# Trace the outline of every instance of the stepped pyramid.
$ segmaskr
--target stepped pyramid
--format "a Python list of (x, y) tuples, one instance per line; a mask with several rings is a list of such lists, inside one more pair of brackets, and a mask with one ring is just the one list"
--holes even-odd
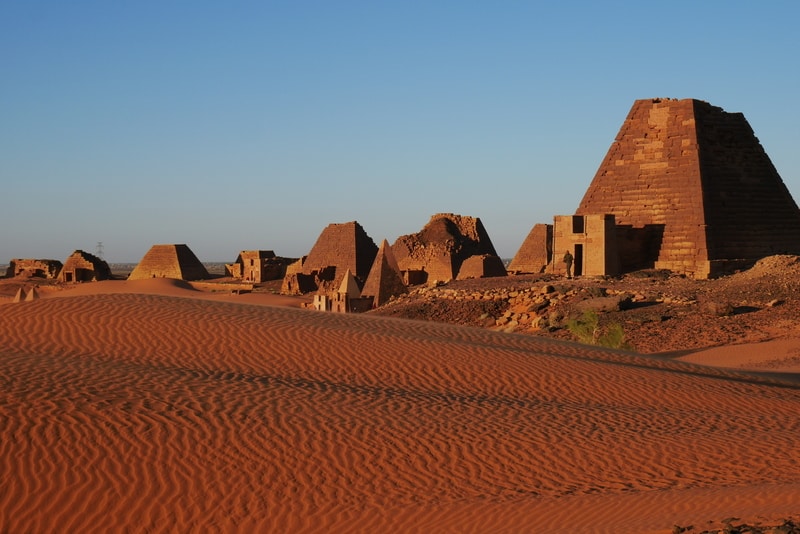
[(760, 258), (781, 253), (800, 254), (800, 210), (742, 113), (729, 113), (706, 102), (693, 99), (648, 99), (635, 102), (582, 200), (575, 215), (611, 214), (615, 216), (620, 264), (622, 271), (645, 267), (664, 268), (701, 279), (751, 265)]
[(391, 297), (403, 294), (407, 292), (407, 288), (402, 279), (396, 260), (386, 239), (384, 239), (379, 248), (361, 294), (369, 297), (373, 297), (373, 302), (375, 307), (381, 306), (388, 301)]
[(168, 278), (182, 280), (198, 280), (210, 278), (207, 270), (187, 245), (183, 244), (161, 244), (152, 246), (128, 277), (129, 280), (133, 280), (153, 278)]

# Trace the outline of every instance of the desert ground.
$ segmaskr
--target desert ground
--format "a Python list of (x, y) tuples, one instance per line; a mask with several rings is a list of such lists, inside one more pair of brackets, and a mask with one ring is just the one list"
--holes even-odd
[[(800, 404), (797, 258), (776, 258), (745, 272), (714, 281), (696, 281), (650, 273), (613, 280), (558, 280), (537, 276), (459, 282), (414, 292), (378, 311), (359, 315), (316, 312), (300, 307), (309, 299), (263, 293), (204, 292), (174, 280), (110, 281), (40, 289), (37, 301), (11, 302), (19, 281), (3, 280), (0, 294), (0, 532), (597, 532), (620, 533), (722, 532), (746, 524), (767, 532), (791, 532), (800, 519)], [(633, 351), (576, 343), (562, 324), (569, 311), (611, 297), (627, 304), (601, 312), (601, 322), (622, 324)], [(507, 322), (523, 294), (549, 294), (547, 322)]]

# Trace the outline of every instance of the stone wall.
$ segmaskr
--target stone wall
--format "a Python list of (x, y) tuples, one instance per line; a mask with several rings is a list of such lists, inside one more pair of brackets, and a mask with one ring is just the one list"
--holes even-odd
[(569, 250), (574, 259), (572, 273), (576, 276), (591, 276), (614, 275), (619, 274), (619, 268), (615, 220), (613, 215), (574, 215), (570, 216), (555, 216), (553, 231), (553, 262), (550, 272), (566, 275), (566, 266), (563, 262), (564, 253)]

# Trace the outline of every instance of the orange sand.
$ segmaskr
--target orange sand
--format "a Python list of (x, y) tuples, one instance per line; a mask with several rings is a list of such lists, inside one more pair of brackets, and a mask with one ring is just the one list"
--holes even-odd
[(673, 524), (700, 526), (726, 517), (784, 517), (800, 512), (800, 388), (739, 372), (622, 353), (544, 339), (434, 323), (307, 311), (280, 297), (215, 296), (196, 292), (166, 280), (105, 286), (92, 284), (35, 301), (0, 306), (0, 532), (105, 532), (110, 531), (207, 532), (670, 532)]

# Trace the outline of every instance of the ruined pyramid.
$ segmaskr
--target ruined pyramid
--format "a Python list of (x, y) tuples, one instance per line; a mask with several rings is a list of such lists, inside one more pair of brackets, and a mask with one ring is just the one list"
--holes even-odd
[(616, 220), (620, 265), (623, 272), (644, 267), (662, 268), (700, 278), (713, 276), (751, 265), (760, 258), (781, 253), (800, 254), (800, 210), (742, 113), (729, 113), (706, 102), (693, 99), (648, 99), (635, 102), (576, 211), (576, 215), (613, 214)]
[(463, 262), (472, 255), (497, 255), (489, 236), (479, 218), (447, 213), (434, 214), (420, 232), (399, 237), (392, 246), (392, 251), (401, 270), (424, 272), (428, 282), (433, 281), (446, 282), (455, 279)]

